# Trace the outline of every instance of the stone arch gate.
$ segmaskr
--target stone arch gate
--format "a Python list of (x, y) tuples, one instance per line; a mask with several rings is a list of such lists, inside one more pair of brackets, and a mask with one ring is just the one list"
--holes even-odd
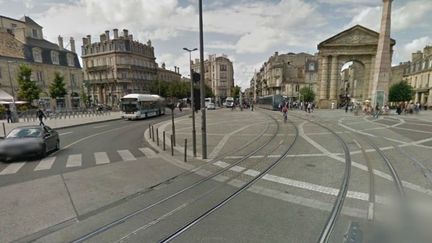
[[(320, 43), (318, 46), (319, 54), (318, 52), (319, 59), (318, 92), (317, 96), (319, 100), (319, 108), (330, 108), (332, 102), (337, 106), (339, 96), (341, 95), (339, 87), (341, 82), (341, 70), (343, 65), (350, 61), (354, 61), (363, 65), (363, 76), (361, 81), (361, 85), (357, 86), (354, 92), (360, 95), (356, 99), (361, 102), (372, 97), (372, 82), (374, 73), (375, 59), (377, 52), (379, 33), (364, 27), (360, 25), (356, 25)], [(391, 53), (393, 53), (393, 48), (395, 41), (391, 38)]]

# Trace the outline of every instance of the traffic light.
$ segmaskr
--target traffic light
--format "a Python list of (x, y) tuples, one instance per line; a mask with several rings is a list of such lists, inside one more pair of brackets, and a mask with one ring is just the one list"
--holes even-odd
[(200, 79), (200, 74), (196, 72), (193, 72), (192, 77), (193, 82), (195, 83), (199, 83)]
[(196, 111), (200, 110), (201, 106), (200, 105), (200, 90), (195, 88), (194, 89), (194, 93), (193, 91), (194, 97), (194, 110)]

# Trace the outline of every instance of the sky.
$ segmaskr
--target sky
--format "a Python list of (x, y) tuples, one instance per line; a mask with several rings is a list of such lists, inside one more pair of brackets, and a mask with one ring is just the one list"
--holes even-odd
[[(203, 0), (204, 18), (204, 48), (206, 57), (210, 54), (225, 54), (234, 62), (235, 84), (247, 88), (255, 70), (259, 69), (266, 60), (277, 51), (281, 53), (298, 52), (316, 53), (318, 43), (358, 23), (379, 32), (382, 0)], [(28, 15), (43, 27), (45, 38), (57, 44), (57, 36), (61, 34), (66, 42), (71, 36), (75, 38), (78, 52), (82, 43), (82, 37), (90, 34), (95, 41), (105, 30), (120, 29), (128, 29), (135, 39), (145, 44), (150, 38), (155, 49), (156, 61), (160, 65), (164, 62), (171, 70), (175, 66), (180, 67), (180, 72), (185, 76), (189, 76), (189, 56), (182, 47), (192, 48), (199, 47), (198, 0), (26, 0), (0, 0), (0, 15), (16, 18)], [(423, 49), (427, 45), (432, 45), (432, 29), (429, 25), (432, 21), (432, 0), (394, 0), (392, 12), (392, 37), (397, 41), (393, 58), (393, 64), (409, 60), (412, 52)], [(199, 52), (193, 52), (192, 59), (199, 58)]]

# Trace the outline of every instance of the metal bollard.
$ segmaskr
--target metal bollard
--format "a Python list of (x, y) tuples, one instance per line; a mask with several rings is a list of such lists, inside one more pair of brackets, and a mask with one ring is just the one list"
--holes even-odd
[(156, 136), (157, 146), (159, 146), (159, 137), (158, 128), (156, 128)]
[(152, 137), (151, 128), (151, 124), (149, 124), (149, 136), (150, 140)]
[(154, 129), (153, 125), (151, 130), (152, 134), (152, 141), (155, 142)]
[(3, 127), (4, 137), (6, 137), (6, 132), (5, 123), (4, 122), (2, 123)]
[(185, 138), (184, 153), (184, 162), (187, 162), (187, 139)]
[(167, 150), (166, 149), (165, 136), (165, 131), (163, 131), (163, 151)]
[(171, 135), (171, 141), (170, 139), (171, 143), (171, 155), (174, 156), (174, 152), (173, 141), (173, 135)]

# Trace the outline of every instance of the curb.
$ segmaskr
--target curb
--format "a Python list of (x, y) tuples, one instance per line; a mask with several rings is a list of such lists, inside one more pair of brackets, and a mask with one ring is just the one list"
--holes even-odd
[(121, 120), (123, 119), (121, 118), (115, 118), (111, 119), (100, 121), (89, 122), (81, 124), (77, 124), (73, 125), (64, 126), (53, 128), (54, 130), (59, 129), (63, 129), (75, 127), (88, 125), (93, 124), (103, 123), (112, 121)]

